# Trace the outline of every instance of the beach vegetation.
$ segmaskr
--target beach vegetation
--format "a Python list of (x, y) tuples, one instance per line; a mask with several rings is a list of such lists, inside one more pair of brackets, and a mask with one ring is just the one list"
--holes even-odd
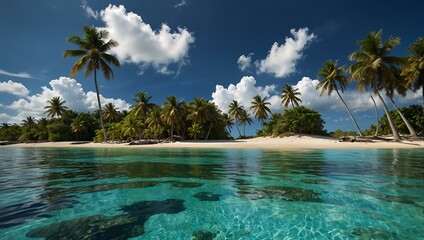
[(236, 100), (234, 100), (230, 103), (228, 113), (231, 118), (234, 119), (236, 127), (240, 137), (242, 136), (239, 128), (241, 115), (244, 110), (244, 107)]
[(96, 91), (100, 122), (105, 140), (107, 140), (107, 134), (104, 123), (97, 79), (97, 69), (101, 70), (105, 79), (108, 80), (114, 77), (112, 69), (109, 65), (111, 64), (119, 68), (120, 64), (119, 60), (114, 56), (107, 52), (114, 47), (118, 46), (118, 42), (112, 39), (107, 40), (109, 33), (105, 30), (98, 30), (97, 28), (85, 26), (83, 30), (84, 32), (83, 38), (77, 35), (70, 36), (67, 41), (76, 45), (80, 48), (79, 49), (73, 50), (67, 50), (63, 53), (65, 58), (72, 57), (79, 57), (79, 59), (73, 66), (70, 73), (71, 78), (84, 68), (86, 69), (85, 74), (85, 78), (89, 77), (93, 72), (94, 78), (94, 83)]

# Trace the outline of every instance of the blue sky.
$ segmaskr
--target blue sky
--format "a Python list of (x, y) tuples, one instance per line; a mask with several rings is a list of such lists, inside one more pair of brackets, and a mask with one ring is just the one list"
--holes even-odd
[[(320, 112), (326, 123), (325, 128), (330, 131), (340, 128), (346, 130), (355, 130), (338, 97), (319, 97), (319, 92), (315, 90), (317, 73), (326, 59), (338, 59), (341, 65), (350, 65), (347, 56), (358, 49), (357, 41), (363, 39), (368, 32), (383, 29), (383, 38), (401, 36), (401, 44), (394, 49), (393, 55), (406, 56), (408, 45), (423, 35), (424, 17), (424, 3), (410, 0), (400, 1), (305, 1), (201, 0), (80, 1), (30, 0), (0, 1), (0, 50), (0, 122), (19, 123), (27, 116), (43, 117), (43, 109), (49, 99), (58, 95), (65, 99), (68, 107), (77, 111), (92, 111), (96, 109), (94, 86), (92, 78), (85, 79), (83, 74), (79, 74), (73, 79), (69, 79), (69, 71), (77, 59), (63, 59), (63, 50), (76, 48), (65, 39), (74, 34), (82, 35), (83, 25), (94, 26), (108, 30), (111, 37), (121, 44), (110, 52), (120, 59), (122, 67), (114, 70), (115, 78), (110, 81), (99, 78), (102, 103), (113, 102), (121, 109), (128, 108), (135, 93), (145, 91), (153, 97), (153, 103), (162, 104), (167, 96), (172, 95), (187, 102), (198, 96), (213, 101), (225, 112), (231, 100), (236, 99), (248, 109), (253, 96), (259, 94), (269, 98), (273, 112), (283, 112), (280, 102), (280, 89), (287, 83), (300, 88), (303, 104)], [(373, 109), (368, 93), (355, 92), (352, 84), (343, 96), (364, 130), (375, 121)], [(406, 99), (396, 98), (400, 106), (421, 103), (421, 93), (409, 93)], [(255, 123), (246, 133), (253, 135), (259, 124)]]

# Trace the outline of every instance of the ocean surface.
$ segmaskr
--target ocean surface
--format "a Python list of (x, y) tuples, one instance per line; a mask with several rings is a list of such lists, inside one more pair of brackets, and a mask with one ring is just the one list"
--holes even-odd
[(69, 149), (0, 148), (0, 239), (217, 239), (424, 239), (424, 149), (386, 150), (307, 150), (285, 151), (227, 149)]

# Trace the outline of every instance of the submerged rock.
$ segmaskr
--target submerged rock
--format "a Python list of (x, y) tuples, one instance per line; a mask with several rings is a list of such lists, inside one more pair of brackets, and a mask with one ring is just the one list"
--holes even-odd
[(206, 230), (201, 230), (193, 232), (191, 240), (213, 240), (216, 235), (210, 231)]
[(179, 188), (194, 188), (199, 187), (203, 185), (202, 183), (194, 182), (184, 182), (174, 181), (170, 181), (165, 183), (169, 183), (173, 186)]
[(219, 201), (221, 195), (219, 194), (214, 194), (210, 192), (200, 192), (193, 195), (193, 196), (199, 200), (202, 201)]
[(126, 239), (138, 236), (144, 233), (144, 224), (151, 215), (162, 213), (170, 214), (180, 212), (185, 210), (184, 204), (184, 200), (176, 199), (168, 199), (161, 201), (142, 201), (120, 208), (126, 213), (118, 216), (106, 216), (98, 215), (79, 218), (68, 221), (61, 222), (38, 228), (27, 233), (26, 237), (39, 238), (43, 237), (48, 240), (61, 239), (61, 240), (74, 239), (97, 239), (101, 240), (106, 239), (114, 239), (118, 240), (122, 239)]
[(141, 235), (144, 231), (143, 223), (138, 223), (137, 218), (127, 215), (115, 216), (109, 217), (111, 216), (94, 215), (96, 216), (91, 216), (58, 223), (53, 224), (30, 231), (26, 236), (34, 238), (39, 238), (43, 237), (47, 240), (62, 239), (60, 240), (83, 239), (127, 239)]
[(363, 239), (377, 239), (381, 240), (392, 239), (398, 239), (399, 237), (396, 232), (391, 232), (387, 230), (382, 228), (364, 227), (357, 227), (352, 230), (352, 231), (350, 235), (353, 237)]
[(279, 199), (289, 201), (300, 201), (321, 202), (320, 195), (312, 190), (300, 188), (281, 186), (267, 186), (263, 188), (243, 188), (238, 191), (239, 195), (253, 200), (258, 199), (262, 199), (266, 198), (273, 199)]

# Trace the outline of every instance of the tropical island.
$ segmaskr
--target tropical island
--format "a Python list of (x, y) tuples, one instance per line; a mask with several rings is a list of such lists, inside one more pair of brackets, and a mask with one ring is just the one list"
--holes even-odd
[[(258, 95), (251, 100), (251, 106), (243, 106), (236, 100), (231, 101), (228, 112), (222, 112), (215, 104), (200, 97), (196, 97), (190, 102), (185, 102), (172, 95), (160, 106), (151, 102), (152, 96), (142, 91), (135, 94), (130, 111), (118, 111), (113, 103), (109, 103), (102, 107), (100, 100), (97, 76), (101, 74), (107, 80), (114, 76), (111, 66), (120, 67), (119, 59), (107, 52), (112, 48), (118, 46), (118, 42), (108, 38), (108, 32), (94, 27), (84, 27), (84, 33), (82, 37), (75, 35), (68, 38), (69, 42), (75, 44), (79, 49), (64, 51), (64, 58), (75, 57), (79, 58), (71, 68), (70, 77), (85, 69), (85, 78), (93, 77), (97, 95), (98, 110), (92, 113), (76, 112), (66, 107), (66, 101), (57, 96), (46, 103), (45, 112), (47, 118), (35, 119), (30, 116), (23, 120), (21, 125), (3, 123), (0, 128), (0, 140), (3, 145), (10, 143), (64, 142), (84, 143), (93, 141), (99, 143), (119, 143), (146, 144), (193, 140), (221, 140), (217, 146), (222, 147), (225, 140), (232, 140), (232, 131), (237, 131), (239, 142), (250, 142), (245, 147), (261, 146), (260, 141), (248, 138), (259, 137), (270, 148), (278, 148), (280, 139), (270, 144), (269, 138), (289, 137), (314, 139), (306, 136), (323, 136), (324, 142), (320, 142), (323, 146), (335, 140), (351, 142), (395, 141), (396, 142), (415, 141), (417, 144), (401, 145), (408, 147), (423, 147), (422, 138), (424, 131), (424, 105), (413, 105), (399, 109), (393, 98), (395, 93), (405, 96), (408, 89), (415, 91), (424, 89), (424, 39), (420, 38), (409, 45), (410, 56), (394, 56), (390, 55), (392, 49), (401, 42), (399, 37), (393, 37), (383, 40), (382, 31), (371, 32), (362, 40), (358, 42), (359, 49), (348, 56), (352, 62), (352, 66), (338, 66), (337, 60), (327, 60), (317, 74), (320, 79), (317, 89), (323, 95), (329, 95), (336, 93), (343, 104), (357, 131), (347, 132), (338, 129), (334, 132), (327, 132), (324, 128), (324, 122), (319, 113), (312, 109), (302, 106), (301, 94), (298, 89), (287, 83), (281, 91), (281, 103), (284, 110), (283, 114), (270, 112), (268, 98)], [(379, 120), (376, 106), (377, 122), (366, 130), (361, 130), (356, 122), (355, 117), (342, 97), (347, 84), (355, 84), (358, 91), (370, 91), (376, 95), (384, 108), (385, 114)], [(261, 123), (261, 129), (257, 130), (256, 136), (246, 136), (244, 129), (253, 122), (253, 117)], [(308, 144), (320, 148), (309, 141), (298, 143), (294, 148), (308, 148)], [(390, 100), (395, 110), (390, 110), (383, 97)], [(370, 95), (375, 105), (376, 100)]]

